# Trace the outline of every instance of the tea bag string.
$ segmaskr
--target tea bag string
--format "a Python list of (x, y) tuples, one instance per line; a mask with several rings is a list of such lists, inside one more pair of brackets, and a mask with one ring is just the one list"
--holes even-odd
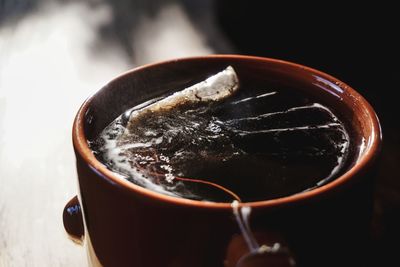
[[(234, 201), (239, 202), (241, 202), (241, 199), (237, 194), (223, 186), (215, 183), (204, 180), (199, 179), (187, 178), (182, 177), (174, 176), (173, 180), (188, 182), (197, 183), (212, 187), (221, 191), (222, 191), (228, 195), (230, 195)], [(146, 169), (139, 165), (135, 167), (140, 170), (142, 173), (146, 173), (148, 175), (165, 179), (165, 174), (161, 173), (154, 172), (146, 170)]]
[(249, 217), (251, 213), (251, 208), (247, 206), (245, 206), (240, 208), (239, 206), (239, 202), (235, 199), (232, 203), (233, 213), (239, 226), (241, 232), (247, 245), (249, 248), (250, 252), (256, 252), (258, 251), (260, 247), (252, 233), (249, 223)]

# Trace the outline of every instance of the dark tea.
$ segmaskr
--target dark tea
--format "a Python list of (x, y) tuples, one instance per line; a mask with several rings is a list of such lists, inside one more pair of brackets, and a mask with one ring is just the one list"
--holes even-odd
[(287, 196), (312, 189), (330, 182), (345, 172), (352, 162), (352, 141), (350, 129), (334, 111), (303, 91), (296, 88), (274, 84), (240, 83), (240, 77), (225, 77), (227, 73), (221, 72), (203, 82), (169, 96), (161, 96), (141, 104), (126, 111), (105, 128), (95, 140), (91, 140), (89, 144), (96, 157), (111, 170), (122, 177), (138, 185), (167, 195), (195, 200), (219, 202), (231, 202), (235, 200), (246, 202), (265, 200)]

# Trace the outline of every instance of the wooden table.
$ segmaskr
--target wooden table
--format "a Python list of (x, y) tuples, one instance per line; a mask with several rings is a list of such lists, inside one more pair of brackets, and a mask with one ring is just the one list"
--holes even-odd
[(73, 118), (84, 99), (116, 75), (129, 68), (118, 52), (111, 60), (97, 55), (89, 49), (93, 38), (93, 28), (79, 18), (84, 14), (95, 23), (100, 23), (99, 10), (88, 13), (88, 7), (76, 4), (67, 6), (57, 12), (53, 9), (28, 15), (16, 24), (0, 27), (0, 267), (47, 266), (86, 266), (86, 256), (83, 248), (68, 239), (63, 227), (62, 212), (65, 204), (77, 191), (77, 182), (71, 136)]
[[(65, 203), (77, 193), (77, 182), (71, 136), (73, 118), (84, 99), (118, 74), (134, 66), (168, 58), (213, 53), (212, 49), (207, 47), (178, 4), (161, 5), (156, 17), (152, 8), (151, 20), (134, 15), (126, 17), (126, 5), (138, 14), (148, 14), (141, 2), (121, 1), (121, 5), (110, 0), (98, 5), (89, 5), (87, 1), (69, 3), (45, 1), (10, 0), (0, 6), (9, 10), (0, 10), (0, 267), (45, 266), (86, 266), (86, 258), (83, 248), (71, 242), (66, 236), (62, 221), (62, 213)], [(115, 34), (106, 39), (99, 31), (103, 25), (109, 25)], [(225, 42), (213, 36), (214, 43), (221, 44)], [(135, 33), (132, 26), (138, 26)], [(214, 27), (207, 27), (215, 32)], [(138, 42), (131, 43), (132, 38)], [(150, 28), (152, 35), (147, 34)]]

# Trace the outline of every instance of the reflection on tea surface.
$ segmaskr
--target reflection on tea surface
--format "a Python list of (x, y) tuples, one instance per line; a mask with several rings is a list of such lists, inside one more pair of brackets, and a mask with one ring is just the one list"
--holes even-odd
[(343, 172), (348, 165), (350, 139), (346, 127), (330, 109), (295, 88), (279, 87), (264, 84), (240, 85), (233, 68), (229, 67), (204, 81), (171, 95), (150, 100), (125, 112), (107, 127), (97, 138), (89, 143), (97, 158), (116, 173), (136, 184), (167, 195), (197, 200), (219, 202), (231, 202), (235, 199), (244, 202), (264, 200), (286, 196), (314, 188), (334, 179)]

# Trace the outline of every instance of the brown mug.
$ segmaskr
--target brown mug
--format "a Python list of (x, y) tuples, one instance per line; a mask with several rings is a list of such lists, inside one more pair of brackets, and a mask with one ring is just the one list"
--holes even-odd
[[(66, 205), (63, 216), (65, 229), (73, 240), (84, 243), (87, 249), (90, 266), (180, 267), (289, 266), (295, 261), (298, 266), (361, 266), (363, 260), (367, 261), (369, 222), (370, 221), (374, 168), (381, 144), (381, 132), (379, 122), (373, 109), (364, 98), (348, 85), (329, 75), (308, 67), (275, 59), (236, 55), (212, 55), (208, 56), (178, 59), (144, 66), (129, 71), (116, 78), (84, 102), (77, 115), (73, 127), (73, 140), (78, 174), (79, 194)], [(344, 174), (329, 183), (306, 192), (270, 200), (238, 204), (239, 208), (244, 206), (251, 207), (250, 226), (257, 242), (271, 247), (279, 243), (286, 249), (274, 253), (251, 253), (239, 228), (230, 204), (205, 202), (171, 197), (148, 190), (118, 177), (95, 158), (88, 144), (101, 130), (127, 109), (149, 99), (187, 87), (191, 82), (215, 73), (229, 65), (233, 66), (240, 78), (280, 83), (304, 90), (349, 120), (357, 141), (363, 140), (363, 145), (356, 148), (359, 155)]]

